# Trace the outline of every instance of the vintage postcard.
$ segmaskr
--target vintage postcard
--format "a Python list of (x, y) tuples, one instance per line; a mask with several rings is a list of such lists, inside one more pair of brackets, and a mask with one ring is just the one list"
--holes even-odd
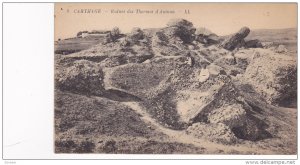
[(55, 88), (54, 145), (55, 153), (163, 154), (258, 155), (297, 155), (297, 3), (55, 3), (55, 67)]

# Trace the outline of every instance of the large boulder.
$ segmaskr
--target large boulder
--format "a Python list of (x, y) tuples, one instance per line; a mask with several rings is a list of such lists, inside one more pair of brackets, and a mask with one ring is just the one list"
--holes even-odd
[(145, 36), (143, 31), (139, 28), (133, 28), (131, 32), (131, 33), (128, 34), (128, 37), (131, 42), (136, 43), (140, 40), (144, 39)]
[(187, 55), (189, 51), (190, 48), (191, 50), (191, 44), (194, 40), (194, 36), (195, 30), (192, 23), (186, 20), (182, 19), (172, 19), (167, 25), (167, 27), (161, 29), (161, 30), (154, 32), (153, 36), (152, 37), (152, 48), (155, 55), (171, 56), (182, 55)]
[(207, 29), (203, 27), (199, 28), (197, 28), (195, 32), (195, 40), (201, 43), (208, 45), (215, 44), (219, 43), (220, 39), (219, 36), (218, 36), (214, 33)]
[(174, 56), (187, 55), (188, 53), (188, 49), (182, 42), (180, 38), (175, 39), (171, 39), (169, 35), (168, 37), (165, 32), (166, 31), (158, 31), (160, 32), (156, 32), (152, 38), (152, 49), (155, 55), (160, 56)]
[(193, 26), (192, 22), (190, 22), (184, 19), (172, 19), (167, 23), (167, 27), (183, 27), (188, 28), (188, 29), (193, 27)]
[(208, 114), (210, 114), (212, 110), (217, 109), (225, 105), (236, 104), (240, 102), (243, 103), (244, 101), (242, 97), (240, 96), (238, 91), (233, 85), (230, 81), (224, 83), (222, 79), (226, 79), (224, 75), (220, 75), (215, 78), (210, 78), (201, 84), (200, 85), (200, 89), (196, 90), (185, 90), (177, 91), (176, 96), (176, 105), (178, 113), (180, 117), (180, 120), (186, 123), (202, 122), (206, 122), (208, 119)]
[(250, 29), (248, 27), (244, 27), (240, 29), (239, 32), (236, 33), (226, 39), (225, 39), (221, 45), (222, 46), (226, 49), (229, 50), (234, 50), (236, 48), (241, 47), (245, 44), (244, 37), (245, 39), (250, 32)]
[(163, 29), (164, 33), (170, 38), (174, 37), (178, 37), (185, 43), (189, 43), (193, 41), (194, 39), (195, 28), (194, 28), (192, 23), (184, 19), (172, 19), (167, 23), (167, 27)]
[(217, 76), (221, 74), (226, 74), (223, 68), (213, 63), (209, 65), (206, 67), (208, 69), (209, 75), (213, 76)]
[[(196, 137), (208, 139), (214, 141), (229, 143), (235, 142), (236, 138), (254, 141), (266, 138), (271, 137), (270, 133), (264, 129), (268, 126), (263, 119), (259, 119), (253, 115), (258, 115), (243, 99), (243, 98), (239, 96), (236, 101), (232, 100), (233, 96), (228, 95), (227, 92), (224, 92), (222, 97), (227, 97), (227, 101), (222, 98), (214, 97), (212, 104), (205, 104), (206, 108), (199, 106), (194, 108), (204, 108), (198, 113), (198, 117), (196, 117), (192, 123), (192, 126), (188, 127), (187, 132), (188, 133)], [(195, 104), (199, 101), (194, 100), (184, 106), (190, 106), (190, 104)], [(210, 98), (207, 94), (205, 95), (198, 95), (199, 98), (203, 97)], [(219, 102), (219, 99), (221, 99), (224, 101)], [(218, 91), (217, 93), (222, 93), (222, 91)]]
[(202, 68), (198, 76), (198, 80), (200, 83), (204, 82), (209, 79), (210, 75), (210, 73), (208, 69), (204, 69)]
[(244, 75), (243, 78), (244, 83), (250, 84), (254, 89), (256, 91), (264, 98), (265, 98), (267, 102), (274, 104), (278, 104), (283, 101), (290, 99), (294, 99), (297, 95), (297, 66), (296, 57), (275, 53), (269, 50), (264, 50), (264, 52), (261, 52), (260, 55), (255, 57), (248, 66)]

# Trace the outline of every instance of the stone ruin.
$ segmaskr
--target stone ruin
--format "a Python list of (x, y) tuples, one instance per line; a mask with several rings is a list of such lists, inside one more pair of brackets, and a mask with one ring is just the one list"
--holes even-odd
[(134, 28), (131, 33), (125, 35), (114, 42), (101, 44), (87, 50), (63, 57), (58, 64), (55, 80), (56, 86), (60, 89), (74, 92), (100, 96), (105, 96), (109, 90), (124, 92), (134, 96), (140, 99), (140, 104), (147, 108), (146, 110), (152, 117), (165, 126), (174, 129), (186, 129), (187, 134), (197, 137), (201, 137), (224, 143), (235, 143), (238, 138), (254, 141), (268, 137), (266, 131), (259, 123), (253, 116), (252, 108), (243, 97), (241, 89), (236, 88), (234, 81), (238, 81), (243, 84), (250, 85), (256, 93), (264, 98), (267, 103), (276, 105), (281, 101), (291, 97), (296, 97), (297, 82), (296, 74), (297, 68), (295, 59), (282, 54), (282, 48), (277, 52), (264, 48), (260, 40), (244, 40), (251, 31), (248, 27), (241, 28), (237, 33), (223, 38), (204, 28), (195, 29), (191, 22), (183, 19), (176, 19), (170, 21), (165, 28), (158, 29), (146, 35), (145, 31), (139, 28)]

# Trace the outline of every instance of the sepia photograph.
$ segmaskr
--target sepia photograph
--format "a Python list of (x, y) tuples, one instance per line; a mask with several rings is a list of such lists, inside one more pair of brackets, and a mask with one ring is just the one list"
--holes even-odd
[(297, 155), (297, 20), (297, 3), (54, 3), (54, 17), (54, 101), (54, 139), (53, 144), (55, 154), (75, 153), (80, 154), (92, 153), (97, 154), (183, 154), (216, 155)]

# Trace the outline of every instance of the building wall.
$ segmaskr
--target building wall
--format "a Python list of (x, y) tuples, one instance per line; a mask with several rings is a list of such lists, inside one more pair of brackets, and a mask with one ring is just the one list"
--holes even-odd
[(104, 37), (108, 35), (106, 34), (92, 34), (86, 33), (82, 33), (82, 38), (90, 37), (93, 38)]

